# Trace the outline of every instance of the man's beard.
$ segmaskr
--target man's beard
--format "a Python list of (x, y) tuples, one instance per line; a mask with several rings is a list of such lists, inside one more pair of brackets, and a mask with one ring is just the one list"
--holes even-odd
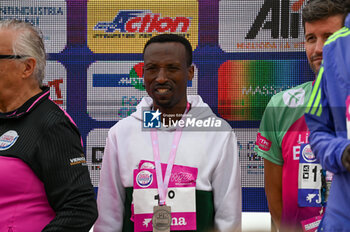
[(314, 73), (315, 75), (319, 75), (318, 74), (320, 67), (319, 65), (318, 68), (314, 62), (314, 60), (319, 59), (317, 58), (321, 58), (323, 57), (319, 55), (315, 55), (310, 58), (310, 62), (309, 63), (310, 67)]

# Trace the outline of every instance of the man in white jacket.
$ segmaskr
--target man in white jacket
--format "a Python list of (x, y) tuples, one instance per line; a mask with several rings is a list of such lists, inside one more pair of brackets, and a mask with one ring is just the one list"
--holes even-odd
[(192, 64), (192, 48), (188, 40), (183, 37), (172, 34), (163, 34), (152, 38), (146, 43), (144, 50), (144, 82), (146, 90), (150, 97), (144, 97), (137, 107), (137, 111), (130, 116), (120, 121), (109, 130), (104, 154), (98, 193), (98, 200), (99, 217), (94, 227), (94, 232), (125, 231), (165, 231), (176, 230), (209, 231), (213, 230), (226, 231), (241, 231), (241, 191), (240, 170), (236, 138), (229, 125), (223, 120), (215, 116), (208, 105), (202, 101), (201, 96), (186, 96), (187, 83), (194, 77), (194, 68)]

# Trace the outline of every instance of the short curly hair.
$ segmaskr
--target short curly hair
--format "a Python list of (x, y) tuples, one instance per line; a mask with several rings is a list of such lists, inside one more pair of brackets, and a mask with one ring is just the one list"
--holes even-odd
[(175, 34), (160, 34), (148, 40), (144, 47), (143, 52), (143, 57), (147, 46), (148, 46), (152, 43), (157, 43), (174, 42), (178, 42), (184, 45), (186, 51), (187, 57), (187, 58), (186, 62), (188, 67), (191, 66), (192, 62), (192, 47), (190, 43), (185, 37)]

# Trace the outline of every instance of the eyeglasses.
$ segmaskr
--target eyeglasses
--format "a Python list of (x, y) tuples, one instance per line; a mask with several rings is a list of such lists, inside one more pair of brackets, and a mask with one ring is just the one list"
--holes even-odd
[(15, 55), (0, 55), (0, 59), (20, 59), (25, 57), (27, 56)]

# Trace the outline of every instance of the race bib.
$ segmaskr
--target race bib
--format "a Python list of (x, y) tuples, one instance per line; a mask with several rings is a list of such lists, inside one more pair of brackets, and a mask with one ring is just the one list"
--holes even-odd
[[(165, 204), (171, 207), (171, 231), (180, 230), (196, 230), (196, 208), (195, 193), (196, 181), (198, 172), (198, 168), (189, 167), (178, 165), (174, 165), (172, 171), (169, 183), (168, 192)], [(133, 196), (133, 210), (134, 231), (152, 231), (153, 229), (152, 223), (153, 207), (158, 205), (158, 194), (156, 172), (154, 162), (142, 160), (140, 161), (138, 169), (134, 169)], [(165, 176), (166, 164), (161, 163), (163, 176)]]
[(301, 207), (321, 207), (322, 200), (321, 196), (322, 178), (322, 168), (311, 149), (310, 144), (302, 144), (300, 151), (299, 165), (298, 182), (298, 205)]

